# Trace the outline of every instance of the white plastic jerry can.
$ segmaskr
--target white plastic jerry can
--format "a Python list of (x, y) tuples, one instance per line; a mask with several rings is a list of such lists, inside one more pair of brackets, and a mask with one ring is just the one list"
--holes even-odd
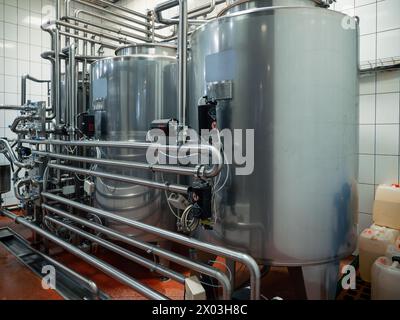
[(387, 258), (391, 259), (396, 256), (400, 256), (400, 237), (399, 237), (394, 245), (389, 245), (387, 249), (386, 256)]
[(376, 260), (372, 268), (372, 300), (400, 300), (400, 256), (394, 256), (391, 260), (387, 257), (382, 257)]
[(387, 250), (388, 246), (395, 244), (397, 238), (399, 237), (400, 231), (374, 225), (370, 228), (363, 231), (359, 238), (359, 247), (360, 269), (360, 275), (363, 281), (367, 282), (371, 282), (371, 269), (376, 259), (385, 255)]

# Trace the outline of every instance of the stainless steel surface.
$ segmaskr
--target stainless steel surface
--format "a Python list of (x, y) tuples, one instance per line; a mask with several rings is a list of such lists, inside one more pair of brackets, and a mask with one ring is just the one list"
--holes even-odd
[[(91, 207), (47, 192), (43, 192), (42, 196), (47, 199), (53, 200), (80, 210), (97, 215), (101, 217), (110, 219), (165, 239), (171, 241), (193, 248), (219, 256), (225, 257), (244, 264), (247, 268), (250, 274), (251, 299), (256, 300), (260, 299), (260, 281), (261, 276), (259, 268), (255, 260), (247, 254), (204, 242), (191, 238), (166, 230), (163, 228), (159, 228), (115, 214), (96, 208)], [(228, 284), (230, 286), (229, 281)]]
[(222, 171), (221, 181), (225, 180), (228, 173), (227, 184), (215, 197), (215, 215), (216, 225), (213, 231), (200, 231), (199, 238), (203, 241), (246, 251), (263, 263), (288, 266), (297, 266), (328, 263), (349, 255), (354, 251), (356, 240), (356, 220), (358, 201), (357, 183), (358, 163), (358, 29), (345, 29), (342, 25), (345, 14), (310, 6), (301, 7), (256, 9), (222, 17), (197, 29), (190, 38), (191, 54), (189, 61), (190, 126), (198, 127), (197, 106), (199, 98), (207, 93), (207, 86), (211, 83), (231, 81), (233, 87), (231, 99), (220, 100), (217, 109), (218, 129), (255, 129), (255, 166), (253, 174), (246, 176), (235, 176), (236, 165)]
[(131, 45), (120, 47), (115, 51), (116, 56), (142, 55), (148, 55), (165, 56), (172, 57), (176, 56), (177, 50), (176, 46), (171, 45), (167, 44), (158, 44), (153, 43), (149, 44), (139, 44)]
[(61, 247), (77, 257), (94, 266), (100, 270), (137, 291), (139, 293), (148, 298), (156, 300), (168, 300), (168, 298), (161, 294), (146, 286), (110, 265), (100, 260), (93, 256), (86, 253), (67, 242), (64, 241), (47, 231), (46, 231), (23, 218), (18, 216), (7, 210), (3, 209), (0, 210), (0, 214), (24, 226), (47, 239)]
[(157, 246), (136, 240), (136, 239), (128, 237), (121, 233), (100, 225), (67, 213), (58, 209), (52, 207), (44, 203), (43, 208), (52, 212), (62, 217), (78, 223), (81, 225), (97, 231), (114, 239), (140, 249), (146, 252), (150, 252), (155, 255), (177, 264), (191, 269), (192, 270), (205, 274), (218, 280), (222, 286), (224, 299), (230, 299), (231, 295), (232, 289), (229, 285), (229, 280), (225, 274), (222, 271), (199, 262), (196, 262), (178, 254), (170, 252)]
[(315, 8), (316, 4), (314, 0), (227, 0), (228, 5), (219, 13), (219, 16), (236, 13), (242, 11), (260, 8), (282, 6), (311, 6)]
[[(96, 119), (96, 138), (103, 141), (119, 141), (144, 142), (152, 121), (156, 119), (169, 119), (176, 118), (177, 108), (177, 91), (176, 87), (177, 79), (177, 72), (176, 51), (171, 51), (171, 56), (146, 54), (124, 56), (100, 60), (92, 64), (91, 73), (91, 109)], [(139, 185), (135, 185), (98, 178), (96, 182), (96, 202), (98, 207), (131, 218), (153, 225), (162, 226), (168, 229), (174, 228), (174, 219), (173, 215), (164, 210), (165, 202), (164, 193), (157, 190)], [(147, 163), (145, 150), (119, 149), (112, 148), (98, 148), (98, 158)], [(98, 166), (96, 171), (140, 179), (157, 181), (160, 185), (164, 185), (162, 175), (140, 170), (102, 166)], [(139, 232), (111, 222), (112, 227), (135, 236), (140, 236)], [(156, 241), (155, 237), (147, 238), (143, 235), (148, 241)]]
[(9, 164), (0, 164), (0, 195), (3, 194), (8, 193), (11, 189), (11, 168)]

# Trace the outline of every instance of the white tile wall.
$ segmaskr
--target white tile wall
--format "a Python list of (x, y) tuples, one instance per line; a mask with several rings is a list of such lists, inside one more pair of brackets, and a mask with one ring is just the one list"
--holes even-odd
[[(400, 179), (399, 165), (400, 159), (400, 71), (392, 71), (363, 76), (360, 82), (360, 167), (359, 175), (360, 209), (360, 231), (372, 223), (373, 202), (376, 186), (383, 183), (388, 184), (399, 183)], [(334, 9), (359, 16), (360, 20), (360, 61), (363, 62), (396, 57), (400, 57), (400, 0), (337, 0)]]
[[(40, 27), (42, 20), (46, 20), (50, 17), (54, 17), (54, 1), (50, 0), (0, 0), (0, 104), (18, 104), (20, 100), (20, 78), (22, 74), (28, 73), (35, 77), (43, 79), (50, 79), (50, 71), (48, 63), (40, 58), (40, 53), (50, 49), (49, 35), (41, 32)], [(8, 126), (17, 113), (8, 111), (0, 111), (0, 137), (14, 138)], [(28, 98), (33, 101), (47, 101), (46, 92), (45, 87), (30, 84), (27, 88)], [(8, 205), (17, 203), (12, 192), (5, 195), (5, 203)]]

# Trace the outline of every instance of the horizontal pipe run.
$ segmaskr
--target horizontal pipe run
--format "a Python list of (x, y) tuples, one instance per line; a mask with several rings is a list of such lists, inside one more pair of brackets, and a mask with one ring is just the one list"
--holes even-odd
[(149, 38), (143, 37), (137, 34), (135, 34), (125, 31), (121, 29), (116, 29), (112, 27), (108, 27), (107, 25), (99, 25), (93, 22), (86, 20), (74, 17), (69, 16), (67, 17), (62, 17), (61, 21), (62, 20), (70, 20), (90, 26), (98, 28), (121, 35), (122, 35), (138, 40), (140, 40), (145, 42), (149, 42)]
[[(79, 9), (75, 11), (74, 15), (79, 18), (79, 15), (86, 15), (107, 21), (114, 24), (145, 34), (147, 36), (153, 36), (153, 33), (148, 26), (146, 29), (143, 29), (127, 23), (121, 21), (117, 21), (116, 19), (109, 18), (104, 15), (99, 15), (95, 13)], [(171, 37), (172, 36), (165, 36), (160, 34), (154, 33), (154, 37), (161, 39), (167, 39)]]
[(98, 147), (121, 148), (144, 149), (150, 148), (154, 144), (149, 143), (139, 142), (135, 142), (125, 141), (127, 142), (119, 141), (73, 141), (51, 140), (52, 139), (46, 140), (37, 140), (21, 139), (20, 142), (25, 143), (36, 145), (64, 145), (68, 146), (89, 147)]
[(4, 110), (21, 111), (31, 111), (36, 110), (36, 108), (32, 108), (28, 106), (20, 105), (4, 105), (0, 104), (0, 110)]
[[(68, 23), (63, 21), (58, 20), (56, 21), (52, 21), (48, 23), (50, 25), (55, 24), (58, 26), (60, 26), (83, 32), (85, 32), (99, 37), (104, 38), (121, 43), (130, 44), (135, 44), (135, 42), (130, 41), (125, 38), (117, 38), (111, 35), (86, 28), (77, 26), (78, 25)], [(68, 33), (69, 34), (67, 35), (72, 37), (73, 34)]]
[(152, 26), (150, 23), (144, 22), (120, 13), (113, 11), (108, 10), (100, 6), (94, 5), (96, 4), (89, 3), (85, 1), (77, 0), (73, 0), (74, 2), (82, 4), (95, 9), (101, 12), (103, 12), (118, 18), (126, 20), (136, 24), (141, 25), (145, 27), (151, 28)]
[(180, 146), (172, 145), (165, 146), (151, 143), (114, 141), (72, 141), (50, 140), (34, 140), (22, 139), (18, 142), (36, 145), (62, 145), (67, 146), (90, 147), (100, 147), (119, 148), (146, 149), (152, 148), (155, 150), (167, 150), (172, 151), (176, 154), (196, 151), (200, 153), (211, 154), (211, 157), (214, 163), (210, 168), (205, 169), (204, 173), (201, 173), (204, 177), (209, 178), (217, 176), (221, 171), (224, 164), (224, 160), (220, 151), (213, 146), (204, 144), (198, 145), (184, 145)]
[(250, 273), (251, 291), (251, 299), (256, 300), (260, 300), (260, 286), (261, 274), (258, 266), (255, 260), (249, 255), (211, 244), (210, 244), (172, 232), (155, 227), (136, 221), (96, 208), (91, 207), (71, 200), (48, 193), (42, 193), (42, 196), (48, 199), (56, 201), (63, 204), (68, 205), (86, 212), (98, 215), (127, 225), (137, 229), (163, 238), (193, 248), (213, 254), (225, 257), (243, 264), (247, 267)]
[(159, 172), (182, 175), (191, 176), (201, 176), (201, 168), (187, 167), (183, 167), (163, 165), (152, 165), (144, 163), (134, 162), (130, 162), (113, 160), (109, 160), (93, 158), (85, 157), (71, 156), (46, 152), (38, 151), (33, 150), (32, 153), (39, 156), (50, 157), (48, 158), (56, 159), (86, 163), (109, 166), (126, 168), (133, 169), (139, 169), (146, 170), (154, 172)]
[[(108, 57), (98, 56), (92, 56), (80, 55), (76, 55), (75, 58), (78, 61), (84, 62), (85, 61), (90, 63), (102, 59), (106, 58)], [(54, 59), (55, 53), (54, 51), (46, 51), (41, 54), (41, 58), (49, 60), (50, 59)], [(68, 55), (62, 53), (58, 56), (62, 59), (68, 59)], [(91, 41), (88, 39), (86, 39), (82, 37), (82, 39), (85, 39), (85, 41)], [(113, 48), (117, 47), (113, 45), (112, 48)], [(72, 34), (71, 37), (73, 37)]]
[[(82, 282), (85, 283), (93, 295), (96, 300), (100, 300), (100, 291), (96, 283), (93, 281), (85, 277), (61, 263), (56, 260), (32, 247), (30, 247), (30, 251), (31, 250), (35, 253), (44, 257), (50, 264), (51, 265), (63, 270), (70, 275), (78, 279)], [(27, 242), (25, 243), (29, 246), (31, 245)]]
[(159, 274), (183, 284), (185, 283), (185, 276), (167, 268), (161, 265), (150, 261), (140, 256), (110, 242), (102, 239), (63, 222), (57, 219), (51, 217), (47, 216), (43, 219), (60, 226), (86, 239), (98, 244), (103, 247), (113, 252), (146, 268)]
[[(113, 8), (116, 9), (117, 9), (130, 14), (133, 15), (134, 15), (140, 18), (147, 19), (147, 17), (146, 15), (128, 8), (117, 5), (108, 1), (100, 0), (98, 0), (96, 1)], [(73, 0), (80, 3), (87, 4), (87, 1), (81, 1)]]
[(180, 185), (170, 184), (167, 182), (163, 183), (139, 178), (130, 177), (119, 175), (100, 172), (84, 169), (54, 164), (48, 164), (49, 168), (58, 170), (63, 171), (72, 172), (78, 174), (92, 176), (106, 179), (128, 183), (142, 186), (152, 188), (163, 190), (170, 192), (182, 194), (188, 194), (189, 187)]
[(12, 220), (16, 223), (24, 226), (54, 243), (76, 256), (107, 274), (132, 288), (147, 298), (158, 300), (168, 300), (168, 298), (163, 295), (144, 285), (122, 272), (95, 257), (84, 252), (72, 245), (62, 240), (49, 232), (44, 230), (32, 223), (27, 221), (26, 219), (18, 216), (4, 209), (0, 211), (0, 212), (6, 217)]
[(119, 47), (118, 45), (114, 45), (110, 43), (104, 42), (104, 41), (87, 38), (75, 34), (71, 34), (67, 32), (61, 31), (59, 31), (60, 36), (61, 35), (70, 37), (76, 39), (87, 41), (93, 44), (98, 44), (104, 47), (114, 50), (118, 48)]
[(139, 241), (124, 234), (101, 225), (89, 221), (50, 206), (43, 203), (42, 207), (47, 210), (62, 217), (73, 221), (79, 224), (101, 233), (122, 242), (142, 250), (146, 252), (151, 253), (159, 257), (195, 271), (205, 274), (218, 280), (223, 289), (223, 299), (230, 299), (232, 290), (229, 280), (224, 273), (219, 270), (202, 263), (193, 261), (178, 254), (170, 252), (154, 245)]
[[(211, 4), (205, 4), (195, 8), (188, 11), (188, 15), (190, 19), (193, 19), (201, 15), (204, 15), (213, 11), (212, 8), (213, 3), (212, 5), (213, 0), (211, 0), (210, 3)], [(215, 5), (219, 5), (227, 2), (225, 1), (227, 0), (216, 0), (215, 3)], [(166, 28), (169, 25), (161, 25), (156, 27), (157, 30)], [(179, 16), (175, 16), (171, 17), (171, 20), (174, 20), (179, 18)]]

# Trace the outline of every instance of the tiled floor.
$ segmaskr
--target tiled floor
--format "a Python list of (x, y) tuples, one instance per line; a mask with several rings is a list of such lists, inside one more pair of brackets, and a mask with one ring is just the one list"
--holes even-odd
[(370, 284), (363, 281), (359, 278), (357, 278), (357, 290), (354, 290), (344, 291), (339, 295), (338, 300), (351, 300), (349, 301), (356, 300), (371, 300), (371, 286)]

